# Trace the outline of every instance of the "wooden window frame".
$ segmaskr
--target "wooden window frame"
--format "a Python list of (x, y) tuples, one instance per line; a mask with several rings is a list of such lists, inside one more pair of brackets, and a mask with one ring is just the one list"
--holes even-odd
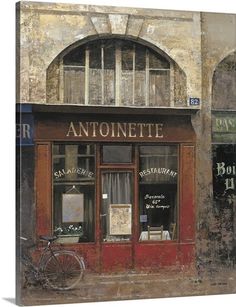
[[(174, 106), (174, 66), (171, 60), (167, 59), (166, 60), (169, 64), (169, 68), (149, 68), (149, 50), (146, 46), (145, 57), (145, 85), (144, 106), (150, 106), (150, 71), (169, 71), (169, 80), (170, 84), (169, 89), (169, 106)], [(85, 66), (68, 65), (64, 64), (62, 59), (60, 62), (60, 66), (62, 65), (60, 76), (60, 82), (63, 86), (61, 88), (60, 97), (63, 97), (63, 104), (65, 100), (65, 95), (64, 74), (65, 68), (70, 67), (78, 67), (86, 69), (84, 75), (85, 80), (85, 84), (84, 105), (94, 105), (90, 104), (89, 95), (90, 89), (89, 85), (90, 55), (90, 47), (86, 45), (85, 52)], [(114, 84), (115, 106), (126, 106), (121, 101), (121, 96), (122, 90), (121, 86), (122, 80), (122, 53), (120, 41), (114, 42), (115, 53)], [(105, 89), (104, 66), (104, 45), (102, 44), (99, 46), (101, 54), (101, 103), (98, 105), (105, 105)], [(135, 75), (136, 69), (135, 65), (136, 55), (136, 43), (133, 43), (132, 56), (133, 65), (132, 74), (132, 101), (131, 106), (136, 106), (135, 101)], [(156, 54), (160, 54), (157, 51)]]

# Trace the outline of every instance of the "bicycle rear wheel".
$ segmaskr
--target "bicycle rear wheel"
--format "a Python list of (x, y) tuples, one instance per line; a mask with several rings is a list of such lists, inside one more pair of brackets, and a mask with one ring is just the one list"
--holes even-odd
[(82, 259), (77, 255), (73, 252), (67, 251), (57, 251), (47, 259), (43, 267), (43, 274), (46, 281), (47, 285), (53, 289), (60, 290), (68, 290), (74, 288), (79, 282), (83, 276), (84, 270), (84, 264)]

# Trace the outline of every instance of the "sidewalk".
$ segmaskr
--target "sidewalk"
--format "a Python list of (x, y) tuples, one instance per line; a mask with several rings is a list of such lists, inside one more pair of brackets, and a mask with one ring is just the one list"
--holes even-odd
[(46, 289), (42, 289), (42, 287), (33, 287), (23, 290), (22, 295), (22, 304), (27, 305), (52, 304), (67, 303), (73, 303), (97, 301), (117, 300), (168, 297), (219, 294), (236, 293), (236, 269), (224, 269), (224, 270), (204, 277), (200, 279), (190, 274), (178, 273), (174, 272), (150, 274), (134, 273), (126, 273), (113, 275), (103, 274), (87, 274), (80, 285), (76, 289), (68, 291), (57, 291)]

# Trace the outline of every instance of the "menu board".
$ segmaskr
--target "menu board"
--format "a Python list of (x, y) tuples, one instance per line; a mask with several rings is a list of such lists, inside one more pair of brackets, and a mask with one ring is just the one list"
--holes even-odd
[(132, 205), (130, 204), (110, 204), (109, 209), (109, 217), (110, 231), (110, 235), (131, 235), (132, 221)]
[(163, 209), (168, 209), (170, 208), (168, 196), (164, 194), (148, 194), (148, 193), (144, 195), (143, 198), (144, 205), (147, 210), (150, 209), (160, 209), (165, 210)]

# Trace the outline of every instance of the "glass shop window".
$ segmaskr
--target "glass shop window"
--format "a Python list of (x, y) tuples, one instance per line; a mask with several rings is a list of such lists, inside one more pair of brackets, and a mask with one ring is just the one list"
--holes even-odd
[(111, 172), (107, 171), (102, 173), (102, 197), (101, 212), (100, 216), (101, 220), (102, 236), (104, 242), (126, 242), (131, 240), (132, 230), (133, 195), (133, 187), (132, 172), (123, 171), (115, 171)]
[(178, 147), (173, 145), (174, 146), (140, 146), (140, 159), (139, 182), (139, 199), (140, 241), (153, 240), (176, 240), (177, 236), (177, 231), (178, 211), (177, 207), (178, 183)]
[(95, 145), (79, 144), (53, 144), (53, 197), (54, 201), (53, 208), (53, 221), (54, 233), (59, 236), (59, 241), (68, 243), (83, 242), (94, 242), (94, 226), (95, 220), (94, 216), (95, 212)]
[(218, 253), (220, 257), (222, 262), (226, 263), (228, 261), (235, 261), (236, 255), (236, 144), (214, 144), (212, 148), (213, 156), (213, 185), (214, 207), (218, 224), (218, 233), (216, 239), (218, 242)]
[(132, 163), (132, 145), (106, 145), (102, 146), (102, 162), (104, 163), (113, 164), (111, 163), (117, 164), (115, 163), (120, 164), (124, 163), (124, 164), (128, 163)]

